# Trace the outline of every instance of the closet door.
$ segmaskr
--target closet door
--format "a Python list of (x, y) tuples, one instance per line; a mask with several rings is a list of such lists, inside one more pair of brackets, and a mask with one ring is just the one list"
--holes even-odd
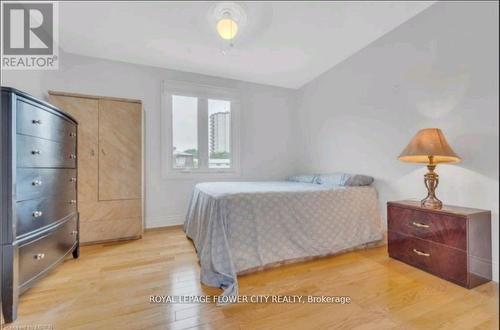
[(141, 167), (142, 149), (141, 141), (142, 129), (142, 111), (140, 103), (129, 102), (109, 99), (99, 99), (99, 132), (98, 136), (99, 150), (99, 162), (98, 197), (100, 201), (113, 200), (136, 199), (141, 199), (141, 179), (142, 171)]
[(77, 133), (78, 149), (78, 199), (81, 207), (85, 207), (85, 204), (91, 203), (97, 201), (98, 191), (98, 126), (99, 115), (98, 100), (89, 98), (85, 98), (56, 95), (49, 95), (50, 102), (75, 118), (79, 124)]

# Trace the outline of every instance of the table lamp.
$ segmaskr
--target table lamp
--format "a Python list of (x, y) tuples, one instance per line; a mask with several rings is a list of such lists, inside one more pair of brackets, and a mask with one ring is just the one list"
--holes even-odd
[(451, 148), (441, 130), (437, 128), (427, 128), (418, 131), (407, 146), (398, 157), (399, 160), (404, 162), (421, 163), (427, 164), (428, 172), (424, 177), (424, 182), (428, 192), (427, 197), (421, 201), (421, 206), (427, 208), (440, 209), (443, 203), (436, 197), (435, 192), (439, 182), (439, 175), (434, 172), (437, 164), (442, 163), (455, 163), (460, 161), (461, 159)]

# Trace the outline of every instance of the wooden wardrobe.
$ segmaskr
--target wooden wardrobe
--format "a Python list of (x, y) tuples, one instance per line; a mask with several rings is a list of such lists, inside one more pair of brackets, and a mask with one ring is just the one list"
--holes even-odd
[(142, 122), (143, 114), (141, 100), (136, 100), (49, 91), (49, 102), (72, 116), (79, 122), (78, 131), (78, 166), (79, 170), (78, 187), (78, 203), (80, 218), (80, 243), (93, 243), (116, 240), (140, 238), (143, 232), (143, 219), (142, 148)]

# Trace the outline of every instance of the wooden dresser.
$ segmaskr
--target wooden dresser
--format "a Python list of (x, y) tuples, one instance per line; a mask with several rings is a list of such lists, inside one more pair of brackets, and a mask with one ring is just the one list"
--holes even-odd
[(33, 285), (72, 252), (74, 258), (78, 257), (79, 235), (77, 206), (77, 123), (73, 118), (47, 103), (15, 89), (2, 87), (1, 92), (0, 135), (0, 186), (2, 191), (0, 199), (1, 292), (3, 313), (6, 323), (16, 319), (18, 296)]
[(464, 287), (472, 288), (491, 280), (492, 275), (491, 211), (451, 206), (444, 206), (439, 210), (422, 208), (419, 201), (387, 202), (388, 232), (388, 248), (389, 256)]

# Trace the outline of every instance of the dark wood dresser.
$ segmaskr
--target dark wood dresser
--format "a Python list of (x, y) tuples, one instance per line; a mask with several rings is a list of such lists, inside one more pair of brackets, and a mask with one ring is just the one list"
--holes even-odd
[(77, 123), (73, 118), (49, 104), (15, 89), (1, 87), (0, 137), (0, 186), (1, 190), (0, 203), (1, 285), (1, 300), (4, 319), (8, 323), (16, 319), (18, 296), (33, 285), (45, 274), (72, 253), (74, 258), (78, 258), (79, 236), (78, 232), (79, 226), (77, 208), (77, 170), (76, 166), (77, 148)]
[(472, 288), (491, 280), (492, 275), (491, 211), (451, 206), (444, 206), (439, 210), (422, 208), (419, 201), (387, 202), (388, 232), (388, 248), (389, 256), (467, 288)]

